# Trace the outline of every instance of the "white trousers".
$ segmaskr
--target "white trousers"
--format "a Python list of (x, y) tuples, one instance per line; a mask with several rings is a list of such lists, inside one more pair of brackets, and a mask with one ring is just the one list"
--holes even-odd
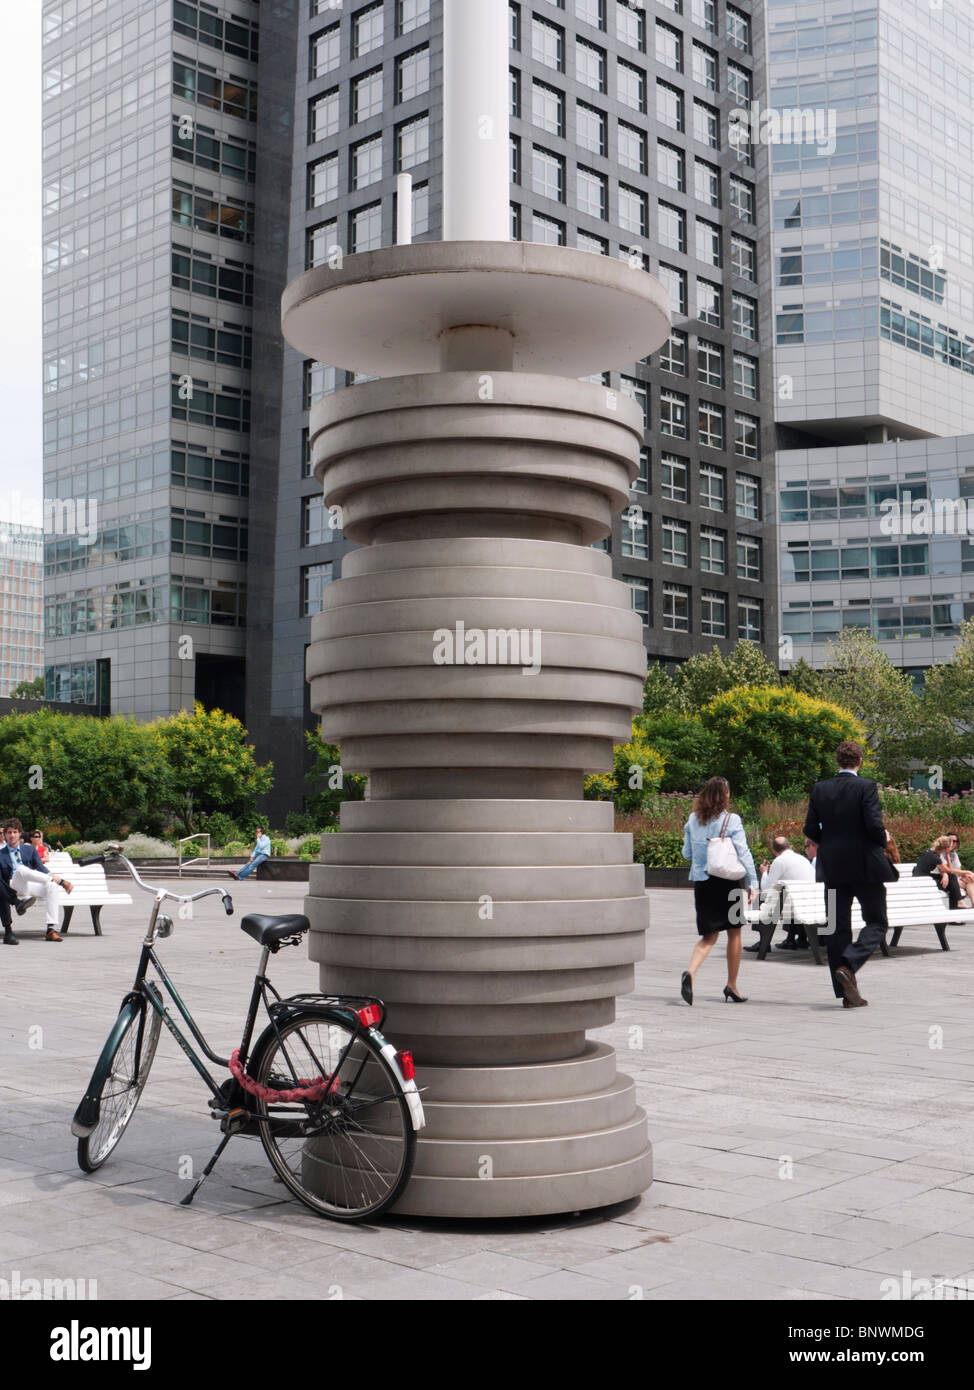
[(20, 897), (45, 898), (47, 926), (57, 928), (61, 915), (57, 885), (50, 875), (21, 865), (14, 870), (11, 876), (11, 885)]

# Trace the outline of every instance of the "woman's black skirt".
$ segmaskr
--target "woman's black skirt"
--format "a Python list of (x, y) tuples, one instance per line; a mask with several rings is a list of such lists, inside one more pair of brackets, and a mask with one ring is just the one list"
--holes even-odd
[(742, 923), (742, 907), (746, 899), (746, 878), (731, 880), (709, 876), (706, 880), (694, 883), (694, 893), (697, 931), (700, 936), (710, 935), (732, 927), (739, 928)]

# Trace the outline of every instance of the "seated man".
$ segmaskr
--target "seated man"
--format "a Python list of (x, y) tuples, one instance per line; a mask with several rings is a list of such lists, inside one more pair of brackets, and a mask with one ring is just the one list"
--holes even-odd
[(16, 892), (0, 881), (0, 922), (3, 928), (2, 943), (14, 945), (19, 944), (19, 939), (12, 933), (12, 910), (16, 905), (17, 901)]
[[(813, 864), (806, 858), (793, 850), (787, 837), (779, 836), (772, 841), (773, 862), (763, 861), (760, 866), (761, 878), (760, 882), (762, 908), (766, 907), (772, 912), (781, 894), (781, 885), (785, 880), (814, 881), (815, 874)], [(787, 934), (785, 941), (776, 944), (776, 949), (798, 950), (808, 945), (803, 928), (786, 924)], [(751, 952), (759, 949), (758, 945), (745, 948)]]
[[(10, 890), (14, 893), (17, 915), (22, 915), (36, 898), (45, 898), (47, 927), (45, 940), (62, 941), (57, 929), (60, 921), (60, 904), (55, 885), (60, 884), (68, 894), (72, 891), (72, 883), (56, 874), (51, 874), (42, 864), (35, 850), (28, 844), (21, 842), (22, 825), (19, 819), (13, 818), (5, 822), (3, 828), (4, 844), (0, 849), (0, 882), (7, 890), (6, 896), (9, 903)], [(7, 940), (8, 934), (5, 930), (5, 943), (17, 944), (16, 939), (12, 942)]]
[(265, 833), (263, 827), (257, 827), (255, 847), (248, 861), (240, 871), (229, 870), (227, 871), (232, 878), (240, 880), (244, 879), (271, 856), (271, 844), (270, 839)]

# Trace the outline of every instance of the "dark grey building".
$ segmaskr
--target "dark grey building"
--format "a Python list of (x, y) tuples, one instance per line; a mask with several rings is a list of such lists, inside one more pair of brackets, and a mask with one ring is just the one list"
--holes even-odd
[[(112, 708), (156, 715), (200, 698), (233, 708), (236, 693), (258, 752), (278, 767), (271, 819), (300, 804), (308, 707), (303, 668), (310, 621), (348, 548), (310, 473), (306, 431), (311, 400), (355, 382), (335, 366), (304, 361), (280, 340), (278, 304), (284, 284), (310, 266), (395, 241), (397, 174), (412, 175), (414, 240), (441, 238), (442, 14), (441, 0), (261, 0), (207, 4), (105, 0), (68, 5), (45, 5), (47, 105), (48, 262), (49, 490), (100, 499), (105, 529), (93, 547), (61, 540), (48, 556), (48, 665), (110, 661)], [(766, 147), (733, 145), (728, 113), (765, 95), (763, 7), (748, 0), (672, 0), (648, 8), (620, 0), (543, 0), (511, 6), (511, 235), (622, 257), (662, 278), (671, 293), (674, 333), (664, 352), (603, 379), (643, 404), (647, 434), (640, 477), (607, 545), (643, 620), (649, 654), (670, 661), (746, 636), (771, 646), (776, 640), (774, 542), (765, 520), (774, 488)], [(92, 423), (110, 392), (116, 400), (113, 434)], [(93, 376), (90, 347), (97, 339), (109, 355)], [(118, 145), (120, 162), (82, 175)], [(97, 298), (78, 296), (91, 280), (106, 281)]]

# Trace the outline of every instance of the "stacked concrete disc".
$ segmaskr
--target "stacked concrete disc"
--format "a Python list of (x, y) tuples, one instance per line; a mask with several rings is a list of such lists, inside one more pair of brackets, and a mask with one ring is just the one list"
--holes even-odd
[[(341, 744), (343, 770), (370, 774), (370, 800), (343, 807), (341, 835), (326, 837), (310, 883), (311, 952), (327, 991), (380, 994), (389, 1005), (389, 1035), (415, 1053), (428, 1118), (413, 1179), (396, 1210), (442, 1216), (512, 1216), (604, 1205), (642, 1192), (653, 1175), (645, 1118), (609, 1047), (586, 1040), (586, 1031), (612, 1022), (615, 997), (631, 990), (648, 920), (640, 866), (633, 866), (631, 837), (614, 834), (612, 805), (581, 800), (583, 775), (611, 767), (613, 745), (627, 741), (646, 666), (641, 625), (605, 554), (589, 549), (626, 505), (641, 443), (641, 416), (633, 404), (603, 388), (543, 370), (589, 371), (653, 351), (667, 331), (661, 289), (650, 277), (596, 257), (542, 247), (456, 244), (405, 248), (347, 259), (339, 272), (303, 276), (285, 295), (285, 334), (317, 358), (386, 377), (334, 395), (311, 411), (312, 458), (329, 507), (339, 508), (345, 533), (364, 547), (348, 556), (313, 625), (308, 660), (311, 700), (329, 740)], [(577, 346), (556, 322), (546, 359), (544, 312), (585, 311), (601, 319), (576, 325)], [(373, 294), (377, 279), (383, 286), (381, 317)]]

